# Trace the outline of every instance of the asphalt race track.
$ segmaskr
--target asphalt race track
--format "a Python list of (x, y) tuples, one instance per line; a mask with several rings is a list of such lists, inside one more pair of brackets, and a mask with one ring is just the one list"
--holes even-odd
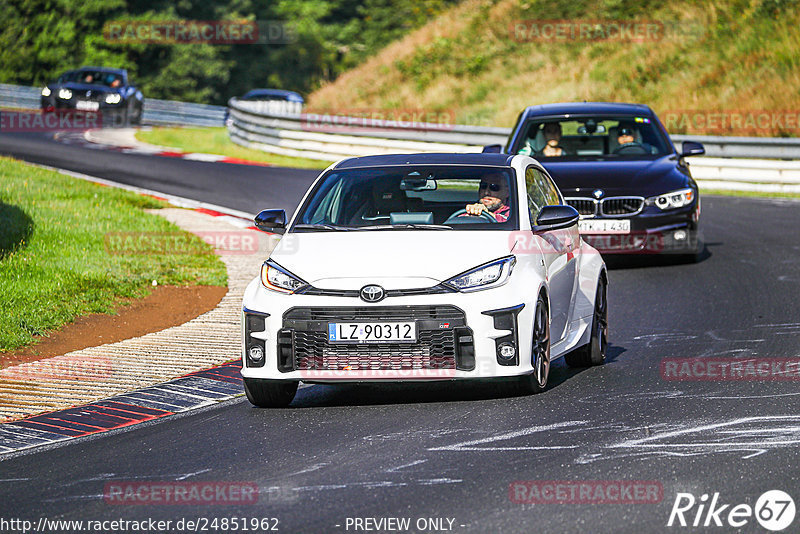
[(9, 155), (27, 161), (82, 173), (168, 194), (185, 197), (254, 214), (264, 208), (282, 208), (293, 212), (310, 183), (319, 175), (319, 171), (310, 170), (214, 163), (115, 152), (59, 143), (52, 140), (52, 134), (26, 133), (0, 134), (0, 155)]
[[(606, 365), (575, 372), (556, 362), (547, 392), (531, 397), (506, 397), (494, 385), (316, 386), (301, 389), (289, 410), (256, 410), (242, 397), (212, 408), (0, 460), (0, 516), (27, 519), (118, 519), (277, 518), (280, 532), (355, 532), (354, 518), (410, 517), (411, 531), (496, 532), (731, 532), (732, 526), (701, 528), (666, 526), (678, 493), (718, 495), (718, 504), (730, 505), (719, 517), (724, 523), (731, 508), (742, 503), (752, 507), (763, 492), (779, 488), (800, 500), (800, 393), (797, 376), (775, 375), (759, 380), (667, 380), (662, 372), (676, 358), (800, 358), (800, 203), (793, 201), (704, 197), (702, 220), (707, 250), (698, 264), (681, 264), (647, 257), (616, 263), (610, 273), (610, 349)], [(0, 153), (251, 212), (263, 207), (293, 208), (316, 172), (175, 160), (60, 146), (40, 137), (0, 136)], [(126, 506), (104, 502), (104, 486), (111, 481), (168, 482), (178, 481), (250, 481), (259, 487), (258, 503), (208, 506)], [(664, 490), (653, 503), (527, 504), (514, 502), (514, 481), (650, 481)], [(413, 529), (419, 518), (444, 518), (438, 528)], [(754, 517), (749, 517), (741, 532), (765, 532)], [(697, 505), (684, 514), (690, 525), (699, 510)], [(786, 532), (798, 532), (800, 518)]]

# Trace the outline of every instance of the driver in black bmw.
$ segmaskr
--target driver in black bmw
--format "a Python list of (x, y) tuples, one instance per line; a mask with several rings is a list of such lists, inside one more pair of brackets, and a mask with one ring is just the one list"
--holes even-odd
[(466, 215), (479, 216), (485, 211), (492, 215), (497, 222), (503, 222), (507, 221), (510, 214), (510, 208), (507, 204), (509, 196), (508, 180), (500, 174), (487, 174), (480, 182), (478, 193), (479, 202), (466, 205)]

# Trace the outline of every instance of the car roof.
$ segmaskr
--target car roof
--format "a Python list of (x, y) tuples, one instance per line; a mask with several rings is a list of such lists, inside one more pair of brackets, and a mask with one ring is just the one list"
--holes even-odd
[(378, 155), (349, 158), (338, 163), (334, 168), (339, 169), (407, 165), (451, 165), (455, 166), (468, 165), (509, 167), (514, 155), (491, 153), (417, 153), (415, 154), (400, 154)]
[(527, 107), (524, 111), (525, 118), (543, 116), (575, 114), (577, 115), (594, 114), (653, 115), (651, 108), (648, 105), (627, 103), (599, 102), (571, 102), (569, 103), (559, 103), (536, 105)]
[(127, 70), (123, 69), (105, 67), (89, 66), (84, 66), (69, 72), (74, 72), (79, 71), (90, 70), (102, 72), (106, 72), (118, 74), (125, 74)]
[(242, 98), (257, 96), (266, 96), (281, 97), (288, 101), (305, 102), (301, 95), (293, 91), (277, 89), (256, 88), (249, 91), (242, 96)]

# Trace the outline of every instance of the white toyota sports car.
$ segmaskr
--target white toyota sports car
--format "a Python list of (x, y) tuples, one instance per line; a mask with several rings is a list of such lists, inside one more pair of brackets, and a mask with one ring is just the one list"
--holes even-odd
[(258, 229), (285, 234), (262, 266), (261, 275), (248, 285), (243, 302), (243, 376), (247, 397), (255, 406), (287, 406), (295, 396), (299, 381), (318, 383), (498, 379), (511, 382), (518, 393), (538, 393), (546, 388), (551, 361), (564, 356), (570, 366), (587, 366), (604, 362), (607, 342), (607, 274), (601, 255), (579, 237), (577, 212), (564, 199), (548, 173), (537, 161), (525, 155), (477, 154), (411, 154), (350, 158), (328, 167), (312, 185), (288, 224), (284, 210), (264, 210), (254, 219)]

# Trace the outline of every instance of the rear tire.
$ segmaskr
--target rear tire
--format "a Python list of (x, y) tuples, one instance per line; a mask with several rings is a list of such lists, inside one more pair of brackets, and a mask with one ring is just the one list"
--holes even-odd
[(548, 307), (544, 296), (540, 294), (538, 299), (534, 317), (531, 354), (533, 372), (529, 374), (518, 377), (515, 384), (516, 393), (523, 395), (541, 393), (546, 389), (549, 376), (550, 364), (550, 328)]
[(594, 365), (600, 365), (604, 363), (607, 349), (608, 327), (607, 284), (605, 277), (601, 276), (597, 286), (591, 330), (590, 343), (576, 349), (565, 355), (565, 361), (569, 367), (588, 367)]
[(246, 395), (248, 399), (253, 405), (263, 408), (271, 408), (286, 407), (291, 403), (295, 396), (299, 383), (290, 381), (272, 380), (244, 378), (244, 386)]

